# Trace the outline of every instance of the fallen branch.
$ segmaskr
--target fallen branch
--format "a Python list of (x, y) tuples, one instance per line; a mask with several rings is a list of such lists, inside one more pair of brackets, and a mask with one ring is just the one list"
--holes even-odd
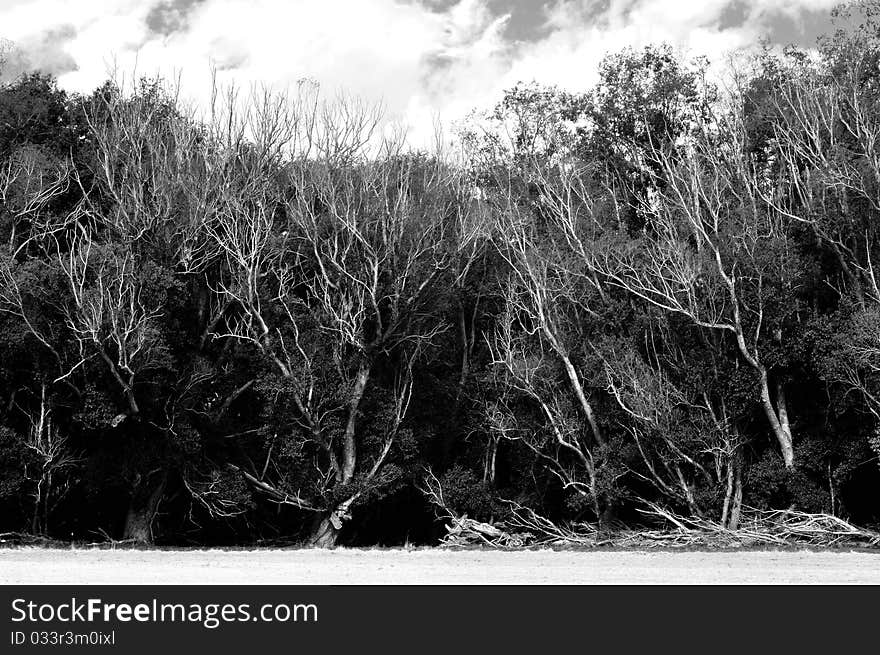
[(664, 506), (645, 501), (645, 509), (638, 510), (650, 520), (662, 524), (658, 529), (623, 529), (612, 532), (600, 531), (597, 525), (588, 523), (559, 524), (516, 502), (506, 501), (511, 509), (506, 519), (492, 524), (483, 523), (457, 514), (446, 504), (440, 482), (429, 470), (423, 491), (435, 507), (439, 518), (445, 520), (447, 533), (440, 541), (440, 545), (450, 547), (485, 546), (493, 548), (545, 547), (552, 546), (642, 548), (733, 548), (758, 546), (855, 547), (872, 548), (880, 546), (880, 533), (857, 527), (838, 517), (791, 510), (761, 510), (749, 507), (743, 507), (739, 527), (735, 530), (728, 529), (722, 523), (705, 518), (679, 515)]

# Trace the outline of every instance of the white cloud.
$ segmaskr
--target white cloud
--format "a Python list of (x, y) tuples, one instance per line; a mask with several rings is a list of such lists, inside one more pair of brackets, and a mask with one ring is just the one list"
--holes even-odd
[(197, 99), (207, 98), (211, 61), (219, 68), (221, 81), (260, 82), (282, 87), (308, 76), (332, 90), (340, 87), (373, 100), (383, 99), (390, 114), (410, 125), (414, 142), (426, 142), (436, 112), (447, 120), (458, 118), (474, 106), (488, 106), (517, 81), (533, 79), (571, 89), (582, 89), (594, 82), (596, 65), (604, 54), (630, 44), (635, 47), (664, 40), (695, 53), (717, 58), (726, 51), (755, 43), (773, 13), (798, 18), (800, 10), (827, 10), (837, 0), (749, 0), (741, 26), (723, 26), (721, 18), (730, 0), (707, 0), (697, 3), (674, 0), (612, 0), (597, 14), (594, 0), (559, 1), (548, 10), (546, 34), (537, 41), (512, 43), (503, 37), (507, 16), (491, 12), (486, 0), (461, 0), (440, 11), (413, 0), (176, 0), (179, 6), (191, 4), (184, 28), (165, 36), (149, 30), (146, 18), (160, 0), (0, 0), (0, 34), (26, 49), (45, 42), (47, 33), (62, 35), (52, 44), (55, 60), (75, 64), (76, 70), (61, 71), (60, 83), (69, 89), (86, 91), (103, 81), (114, 58), (120, 72), (180, 74), (185, 93)]

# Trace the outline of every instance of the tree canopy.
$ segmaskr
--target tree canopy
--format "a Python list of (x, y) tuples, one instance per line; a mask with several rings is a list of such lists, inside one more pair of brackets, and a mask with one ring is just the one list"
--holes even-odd
[(880, 521), (880, 289), (873, 264), (880, 261), (880, 34), (875, 2), (859, 2), (835, 11), (841, 29), (821, 39), (816, 51), (761, 49), (724, 89), (708, 80), (706, 60), (686, 60), (664, 45), (608, 54), (591, 91), (572, 93), (534, 83), (511, 88), (477, 127), (459, 133), (463, 159), (409, 150), (403, 140), (381, 137), (379, 110), (354, 100), (326, 100), (311, 86), (288, 96), (255, 93), (245, 105), (219, 96), (207, 122), (194, 119), (162, 80), (145, 80), (129, 91), (108, 83), (88, 95), (70, 95), (42, 73), (25, 74), (0, 89), (0, 530), (67, 539), (113, 538), (167, 544), (253, 544), (286, 541), (320, 545), (434, 543), (443, 533), (431, 503), (441, 496), (450, 509), (481, 521), (503, 519), (513, 503), (554, 521), (638, 525), (646, 504), (736, 527), (744, 507), (827, 513), (867, 525)]

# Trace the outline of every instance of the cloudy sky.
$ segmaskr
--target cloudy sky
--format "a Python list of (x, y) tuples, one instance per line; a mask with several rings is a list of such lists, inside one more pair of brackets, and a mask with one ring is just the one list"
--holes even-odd
[(588, 87), (595, 79), (596, 65), (606, 51), (666, 40), (689, 52), (721, 59), (721, 55), (766, 37), (772, 42), (810, 45), (829, 26), (829, 10), (838, 0), (437, 0), (0, 0), (0, 37), (12, 41), (18, 49), (17, 68), (39, 68), (56, 74), (64, 88), (85, 92), (105, 80), (113, 67), (123, 73), (180, 75), (184, 92), (194, 99), (205, 98), (212, 65), (224, 81), (260, 82), (283, 88), (302, 78), (316, 79), (325, 90), (341, 88), (385, 103), (388, 114), (408, 127), (417, 141), (430, 130), (435, 115), (450, 122), (474, 107), (490, 106), (503, 90), (520, 81), (536, 80), (574, 90)]

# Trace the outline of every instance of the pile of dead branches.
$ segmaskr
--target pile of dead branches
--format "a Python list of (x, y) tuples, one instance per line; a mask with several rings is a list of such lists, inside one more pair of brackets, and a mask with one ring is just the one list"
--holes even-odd
[(582, 523), (565, 526), (557, 524), (527, 508), (513, 504), (508, 518), (495, 524), (481, 523), (465, 517), (450, 517), (446, 535), (440, 543), (445, 546), (470, 546), (481, 545), (497, 548), (542, 547), (697, 548), (734, 548), (770, 546), (789, 547), (794, 546), (868, 548), (880, 546), (880, 533), (857, 527), (840, 518), (824, 514), (814, 514), (792, 510), (763, 511), (752, 508), (745, 510), (739, 528), (732, 531), (719, 522), (703, 518), (681, 516), (659, 506), (651, 505), (644, 513), (661, 524), (656, 528), (601, 530), (594, 524)]
[(48, 537), (17, 532), (5, 532), (0, 534), (0, 547), (27, 546), (50, 547), (58, 545), (62, 543)]
[(721, 523), (704, 518), (678, 515), (667, 509), (652, 503), (646, 503), (647, 507), (642, 513), (655, 519), (660, 519), (662, 528), (635, 532), (629, 537), (643, 545), (653, 544), (677, 547), (735, 547), (768, 546), (853, 547), (880, 547), (880, 533), (855, 526), (840, 518), (831, 515), (810, 513), (793, 510), (761, 510), (747, 507), (743, 508), (742, 517), (738, 528), (734, 530), (727, 529)]
[(608, 538), (600, 538), (596, 526), (587, 523), (565, 526), (557, 524), (528, 508), (508, 500), (510, 512), (505, 519), (491, 524), (478, 522), (465, 516), (459, 517), (447, 509), (444, 514), (447, 533), (441, 540), (441, 546), (454, 547), (486, 546), (491, 548), (510, 549), (528, 547), (576, 546), (593, 547), (612, 544)]
[(445, 522), (447, 534), (440, 540), (440, 545), (447, 547), (471, 547), (478, 546), (503, 549), (524, 547), (532, 544), (535, 535), (527, 532), (519, 532), (504, 523), (485, 523), (470, 518), (466, 515), (460, 515), (453, 511), (446, 501), (440, 481), (432, 471), (428, 470), (421, 491), (434, 507), (437, 517)]
[(469, 518), (465, 515), (460, 517), (449, 517), (449, 522), (446, 527), (447, 533), (441, 540), (441, 545), (454, 547), (485, 546), (493, 548), (517, 548), (527, 545), (531, 535), (524, 535), (511, 533), (495, 525), (474, 520)]
[(558, 524), (515, 502), (508, 501), (509, 511), (503, 521), (484, 523), (455, 513), (447, 505), (438, 479), (430, 471), (423, 491), (437, 510), (438, 517), (445, 521), (447, 533), (441, 540), (441, 547), (470, 547), (479, 546), (495, 548), (552, 547), (680, 548), (708, 548), (779, 547), (801, 546), (823, 548), (841, 547), (858, 548), (880, 547), (880, 533), (855, 526), (839, 517), (792, 510), (764, 510), (743, 507), (738, 528), (730, 529), (721, 522), (702, 517), (679, 515), (669, 509), (650, 502), (645, 502), (645, 509), (639, 510), (644, 516), (647, 527), (639, 529), (602, 529), (591, 523)]

